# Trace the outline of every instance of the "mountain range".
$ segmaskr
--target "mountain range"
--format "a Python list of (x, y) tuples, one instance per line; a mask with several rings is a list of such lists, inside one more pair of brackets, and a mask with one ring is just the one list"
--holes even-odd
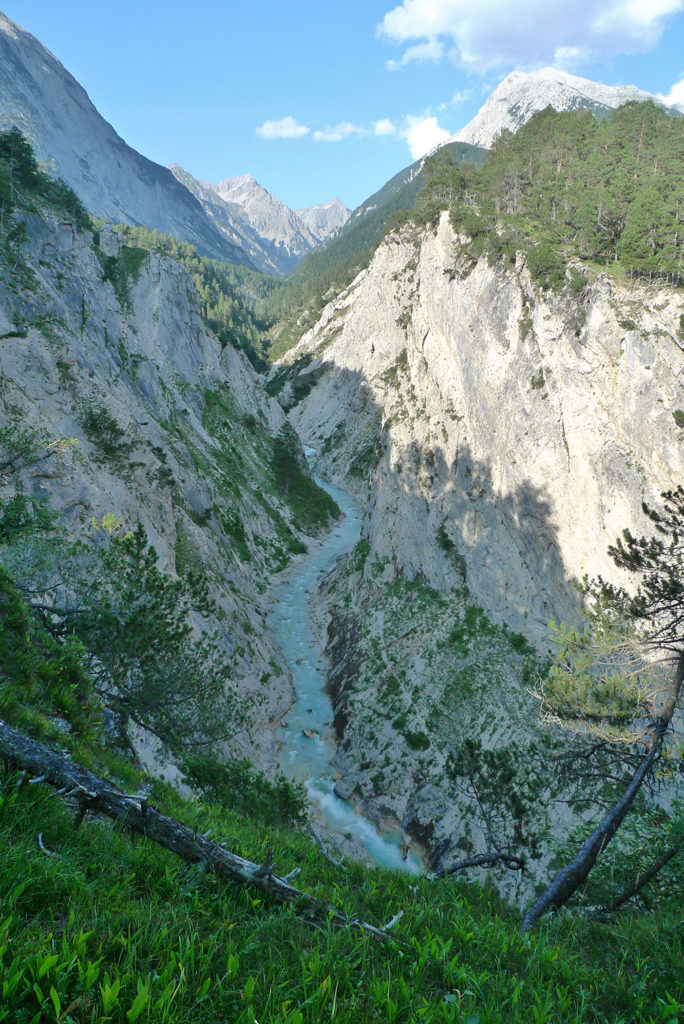
[[(385, 221), (395, 210), (409, 208), (419, 188), (423, 159), (413, 162), (352, 212), (338, 199), (295, 211), (271, 195), (248, 173), (214, 183), (196, 178), (176, 163), (165, 169), (129, 147), (97, 111), (83, 88), (35, 37), (0, 13), (0, 128), (18, 125), (50, 171), (66, 180), (91, 213), (109, 220), (154, 228), (196, 245), (201, 254), (279, 275), (290, 272), (306, 254), (363, 222), (363, 245), (379, 241)], [(514, 132), (536, 112), (550, 106), (557, 110), (590, 109), (597, 117), (632, 100), (658, 99), (633, 86), (609, 87), (553, 68), (528, 73), (514, 72), (502, 81), (470, 123), (455, 133), (447, 143), (457, 159), (479, 159), (503, 128)]]
[(190, 191), (201, 204), (207, 216), (230, 243), (241, 246), (254, 266), (262, 272), (278, 274), (291, 270), (303, 256), (331, 235), (347, 221), (351, 211), (338, 199), (311, 208), (294, 211), (273, 196), (250, 175), (228, 178), (216, 184), (206, 181), (199, 181), (177, 164), (171, 164), (170, 169), (176, 179)]
[(249, 176), (226, 180), (217, 186), (196, 181), (175, 165), (171, 170), (151, 161), (127, 145), (93, 105), (84, 89), (51, 53), (34, 36), (0, 13), (0, 130), (16, 124), (31, 143), (38, 157), (54, 175), (61, 177), (73, 188), (90, 213), (108, 220), (152, 228), (196, 245), (201, 254), (277, 274), (284, 272), (346, 219), (348, 211), (339, 200), (296, 213), (272, 197)]

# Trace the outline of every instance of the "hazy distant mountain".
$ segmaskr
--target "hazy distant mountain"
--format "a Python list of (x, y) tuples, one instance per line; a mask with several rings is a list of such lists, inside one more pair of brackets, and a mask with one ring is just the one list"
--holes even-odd
[(256, 267), (264, 272), (282, 274), (293, 268), (302, 257), (341, 226), (348, 219), (350, 211), (337, 199), (322, 205), (302, 210), (294, 211), (273, 196), (249, 174), (223, 180), (217, 184), (195, 178), (176, 163), (169, 168), (179, 181), (194, 194), (217, 227), (230, 241), (243, 246)]
[(588, 109), (597, 114), (619, 107), (630, 101), (659, 100), (650, 94), (634, 86), (608, 86), (552, 68), (546, 68), (532, 73), (514, 72), (507, 76), (489, 97), (476, 116), (463, 128), (453, 135), (449, 141), (458, 141), (489, 148), (498, 134), (505, 128), (515, 132), (537, 112), (549, 106), (558, 111)]
[(51, 172), (65, 179), (92, 213), (114, 221), (145, 225), (193, 243), (202, 253), (240, 263), (249, 261), (240, 247), (231, 243), (206, 216), (197, 200), (176, 180), (169, 170), (147, 159), (126, 144), (97, 111), (85, 91), (52, 54), (30, 34), (0, 13), (0, 128), (6, 129), (15, 123), (31, 142), (39, 159), (45, 162)]
[(326, 203), (316, 206), (295, 211), (298, 217), (308, 228), (315, 237), (320, 241), (328, 237), (344, 225), (350, 216), (351, 212), (339, 199), (334, 199)]
[(243, 209), (235, 204), (224, 201), (208, 184), (199, 181), (177, 164), (171, 164), (169, 169), (177, 180), (191, 192), (201, 204), (205, 213), (214, 225), (229, 242), (238, 246), (246, 253), (255, 268), (265, 273), (281, 274), (291, 266), (289, 258), (283, 261), (281, 253), (250, 224)]
[(252, 226), (263, 236), (290, 256), (293, 264), (307, 252), (348, 219), (350, 212), (338, 199), (327, 204), (295, 212), (273, 196), (248, 173), (238, 177), (225, 179), (216, 185), (205, 181), (200, 183), (211, 189), (226, 202), (235, 204), (243, 209)]

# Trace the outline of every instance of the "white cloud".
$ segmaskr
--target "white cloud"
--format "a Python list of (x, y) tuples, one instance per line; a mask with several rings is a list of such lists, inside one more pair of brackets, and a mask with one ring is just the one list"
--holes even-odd
[(400, 60), (388, 60), (386, 65), (388, 70), (395, 71), (410, 63), (415, 62), (438, 61), (444, 56), (444, 47), (442, 43), (435, 39), (431, 39), (426, 42), (413, 45), (407, 48)]
[(276, 139), (295, 139), (300, 138), (308, 134), (310, 130), (307, 126), (300, 124), (291, 116), (287, 116), (279, 120), (268, 120), (262, 125), (256, 129), (256, 134), (265, 139), (271, 140)]
[(558, 46), (554, 52), (553, 59), (553, 66), (568, 71), (572, 71), (585, 65), (591, 61), (591, 51), (578, 46)]
[(374, 122), (373, 127), (374, 135), (379, 136), (384, 136), (391, 135), (396, 133), (396, 128), (392, 121), (386, 118), (385, 118), (378, 121)]
[(533, 65), (558, 60), (576, 66), (598, 53), (604, 58), (623, 53), (643, 52), (656, 46), (664, 31), (666, 18), (684, 9), (684, 0), (573, 0), (517, 0), (480, 0), (475, 4), (470, 0), (405, 0), (387, 12), (378, 28), (378, 34), (397, 44), (407, 46), (401, 58), (391, 63), (398, 68), (418, 57), (412, 56), (423, 47), (432, 54), (445, 50), (445, 42), (452, 45), (448, 55), (471, 70), (480, 72), (501, 64)]
[(659, 94), (658, 97), (661, 101), (669, 106), (677, 106), (684, 109), (684, 77), (683, 77), (671, 87), (670, 91), (667, 95)]
[(336, 142), (354, 135), (360, 136), (368, 134), (368, 130), (352, 123), (347, 121), (339, 123), (332, 127), (328, 127), (314, 132), (312, 137), (315, 141)]
[(402, 138), (406, 139), (413, 158), (418, 159), (442, 143), (446, 142), (451, 137), (451, 133), (439, 125), (435, 116), (416, 117), (408, 115), (400, 133)]
[(469, 89), (461, 90), (454, 93), (450, 101), (440, 103), (437, 109), (440, 112), (463, 105), (473, 97), (473, 90)]

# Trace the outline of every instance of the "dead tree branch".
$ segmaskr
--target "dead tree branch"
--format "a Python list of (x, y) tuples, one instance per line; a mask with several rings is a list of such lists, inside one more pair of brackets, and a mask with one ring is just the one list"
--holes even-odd
[(680, 841), (659, 856), (648, 869), (637, 877), (634, 882), (604, 908), (605, 912), (611, 913), (618, 909), (641, 891), (660, 871), (664, 867), (678, 855), (684, 845), (684, 841)]
[(330, 923), (336, 927), (357, 928), (377, 939), (386, 941), (391, 937), (381, 929), (349, 916), (338, 909), (311, 895), (290, 885), (287, 879), (273, 874), (270, 850), (265, 863), (259, 865), (233, 853), (222, 845), (212, 842), (178, 820), (165, 816), (138, 795), (130, 796), (105, 780), (60, 754), (31, 739), (0, 720), (0, 757), (34, 778), (41, 777), (45, 783), (57, 789), (75, 790), (87, 794), (88, 810), (108, 817), (132, 832), (139, 833), (182, 858), (188, 864), (204, 864), (215, 874), (236, 884), (258, 888), (275, 901), (292, 906), (299, 916), (315, 924)]

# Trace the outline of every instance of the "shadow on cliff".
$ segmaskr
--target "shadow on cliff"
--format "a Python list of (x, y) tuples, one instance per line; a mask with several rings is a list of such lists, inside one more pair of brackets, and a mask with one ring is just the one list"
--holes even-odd
[[(435, 440), (412, 439), (399, 448), (383, 423), (384, 412), (363, 374), (328, 363), (318, 369), (317, 382), (293, 417), (305, 440), (319, 450), (318, 465), (343, 487), (356, 488), (366, 480), (370, 487), (370, 502), (363, 534), (369, 533), (375, 553), (390, 560), (396, 572), (411, 578), (423, 578), (442, 593), (465, 583), (473, 601), (481, 605), (497, 620), (535, 640), (544, 640), (550, 618), (575, 622), (580, 614), (577, 589), (565, 568), (548, 490), (522, 478), (519, 466), (508, 464), (498, 451), (488, 463), (475, 457), (467, 440), (457, 443), (454, 455)], [(407, 427), (402, 424), (395, 432), (406, 435)], [(495, 485), (495, 477), (511, 483)]]

